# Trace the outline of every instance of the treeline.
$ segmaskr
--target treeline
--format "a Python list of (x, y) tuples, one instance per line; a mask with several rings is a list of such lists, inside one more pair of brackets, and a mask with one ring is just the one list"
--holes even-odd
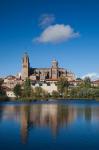
[(99, 87), (98, 86), (96, 87), (93, 86), (91, 82), (91, 79), (88, 77), (87, 77), (83, 80), (81, 80), (81, 83), (76, 86), (78, 87), (75, 87), (71, 88), (69, 92), (69, 96), (72, 98), (79, 98), (94, 99), (99, 99)]
[(32, 89), (31, 87), (31, 83), (30, 79), (26, 79), (26, 80), (23, 85), (24, 86), (21, 86), (17, 84), (13, 90), (18, 100), (19, 99), (24, 99), (28, 100), (27, 99), (31, 100), (36, 99), (47, 99), (51, 98), (56, 99), (72, 99), (79, 98), (86, 99), (84, 98), (89, 99), (98, 99), (99, 97), (99, 87), (94, 87), (91, 85), (91, 81), (89, 77), (87, 77), (83, 80), (80, 79), (80, 83), (75, 86), (70, 85), (70, 84), (67, 80), (66, 78), (62, 77), (61, 77), (57, 83), (57, 89), (58, 89), (57, 91), (53, 91), (52, 94), (50, 94), (46, 91), (44, 90), (40, 87), (35, 87), (35, 89)]
[(6, 97), (6, 92), (4, 91), (2, 87), (3, 81), (4, 80), (0, 78), (0, 101), (7, 101), (8, 99), (7, 95)]
[[(31, 88), (31, 83), (30, 79), (26, 79), (26, 80), (22, 86), (18, 84), (15, 86), (13, 90), (17, 98), (18, 99), (27, 100), (31, 100), (46, 99), (50, 99), (48, 98), (52, 97), (49, 93), (41, 88), (42, 87), (35, 87), (35, 89)], [(57, 93), (59, 92), (53, 91), (52, 96), (53, 94), (53, 98), (54, 97), (57, 97)]]

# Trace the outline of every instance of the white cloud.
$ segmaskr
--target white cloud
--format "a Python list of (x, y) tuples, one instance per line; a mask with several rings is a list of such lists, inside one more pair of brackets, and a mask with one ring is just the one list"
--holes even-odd
[(55, 20), (55, 16), (52, 14), (44, 14), (40, 16), (39, 22), (39, 26), (43, 28), (47, 27), (52, 24), (53, 24)]
[(85, 77), (90, 77), (92, 79), (90, 80), (95, 80), (99, 79), (99, 73), (98, 73), (92, 72), (94, 73), (89, 73), (83, 76), (82, 77), (83, 80)]
[(57, 25), (52, 25), (48, 27), (42, 32), (40, 36), (34, 39), (34, 41), (36, 41), (42, 43), (58, 43), (66, 41), (70, 39), (75, 38), (79, 36), (79, 33), (78, 32), (74, 32), (74, 29), (69, 25), (59, 24), (55, 24)]

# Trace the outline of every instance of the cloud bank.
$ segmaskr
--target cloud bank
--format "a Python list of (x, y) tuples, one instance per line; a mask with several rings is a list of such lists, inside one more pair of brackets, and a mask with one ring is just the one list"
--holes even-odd
[(99, 79), (99, 74), (94, 72), (93, 73), (89, 73), (83, 76), (82, 77), (83, 80), (85, 77), (90, 77), (91, 80), (95, 80)]
[(33, 40), (34, 41), (41, 43), (58, 43), (66, 41), (73, 38), (77, 38), (79, 35), (79, 33), (78, 32), (74, 32), (74, 29), (69, 25), (59, 24), (55, 24), (57, 25), (52, 25), (46, 28), (41, 34), (41, 35)]

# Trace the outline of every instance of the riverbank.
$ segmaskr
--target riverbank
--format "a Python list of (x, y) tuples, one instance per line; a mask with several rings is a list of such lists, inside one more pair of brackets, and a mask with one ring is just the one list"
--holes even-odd
[(10, 98), (6, 96), (0, 96), (0, 100), (1, 102), (4, 101), (10, 101), (17, 102), (15, 101), (26, 102), (30, 102), (34, 101), (32, 102), (39, 101), (49, 101), (53, 100), (51, 101), (60, 100), (66, 100), (64, 101), (72, 100), (76, 100), (74, 99), (79, 100), (84, 100), (88, 101), (92, 100), (99, 101), (99, 97), (94, 98), (90, 97), (89, 98), (87, 97), (88, 98), (84, 97), (83, 98), (81, 97), (64, 97), (66, 98), (60, 97), (51, 97), (53, 96), (47, 97), (24, 97), (14, 98)]
[(11, 99), (6, 96), (0, 96), (0, 101), (11, 101), (9, 100)]
[(83, 105), (81, 106), (86, 105), (90, 105), (95, 106), (97, 104), (99, 107), (99, 101), (97, 101), (93, 99), (87, 100), (89, 99), (51, 99), (47, 100), (38, 100), (26, 101), (20, 100), (12, 101), (14, 100), (8, 101), (2, 101), (1, 100), (0, 105), (16, 105), (14, 106), (19, 105), (17, 106), (22, 105), (26, 106), (27, 104), (27, 106), (32, 105), (30, 106), (35, 105), (40, 105), (38, 104), (47, 105), (45, 104), (49, 105), (56, 104), (64, 105), (64, 106), (68, 104), (68, 105), (71, 104), (69, 105), (74, 104), (75, 106), (81, 104)]

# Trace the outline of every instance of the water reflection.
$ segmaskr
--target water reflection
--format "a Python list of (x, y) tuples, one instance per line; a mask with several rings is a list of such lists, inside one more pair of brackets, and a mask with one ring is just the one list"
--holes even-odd
[(12, 105), (0, 106), (0, 123), (4, 121), (13, 121), (19, 124), (20, 126), (20, 134), (22, 143), (26, 143), (28, 139), (29, 134), (31, 131), (32, 130), (36, 128), (47, 128), (51, 129), (52, 133), (52, 135), (56, 137), (60, 129), (64, 127), (66, 128), (69, 127), (77, 121), (82, 121), (90, 123), (97, 121), (98, 121), (99, 117), (99, 107), (85, 106), (77, 107), (79, 106), (67, 105), (49, 104), (35, 104), (31, 105), (27, 104), (28, 105)]

